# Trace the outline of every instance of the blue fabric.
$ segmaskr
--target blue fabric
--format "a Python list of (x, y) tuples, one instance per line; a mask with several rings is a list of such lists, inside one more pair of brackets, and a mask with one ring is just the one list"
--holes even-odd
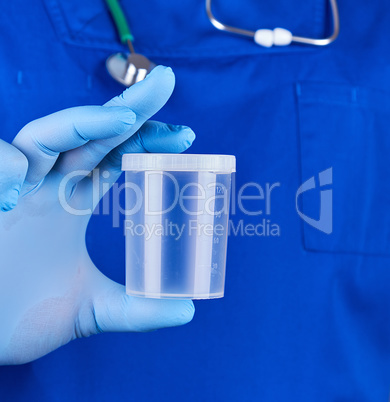
[[(325, 48), (296, 46), (262, 49), (248, 40), (217, 32), (206, 18), (203, 1), (122, 1), (136, 40), (136, 49), (161, 64), (172, 66), (176, 75), (176, 89), (170, 101), (155, 119), (192, 126), (198, 137), (190, 152), (235, 154), (237, 158), (236, 189), (251, 181), (261, 184), (280, 182), (280, 186), (273, 190), (270, 214), (258, 216), (245, 216), (236, 205), (232, 221), (259, 224), (264, 218), (280, 226), (280, 236), (230, 236), (225, 299), (196, 303), (196, 316), (189, 326), (146, 334), (108, 334), (76, 341), (25, 367), (0, 367), (0, 400), (90, 400), (283, 401), (388, 401), (390, 373), (390, 339), (389, 198), (390, 54), (388, 50), (390, 4), (386, 1), (368, 2), (347, 0), (340, 2), (341, 34), (335, 43)], [(15, 1), (3, 3), (0, 37), (2, 59), (0, 65), (1, 138), (10, 141), (26, 122), (66, 107), (89, 104), (102, 104), (121, 91), (121, 87), (107, 76), (104, 65), (107, 55), (122, 48), (102, 1), (46, 0), (39, 2)], [(279, 26), (291, 29), (294, 34), (321, 36), (329, 32), (329, 8), (325, 0), (231, 1), (215, 0), (214, 13), (228, 23), (251, 29)], [(304, 223), (295, 211), (295, 192), (304, 181), (333, 166), (333, 233), (327, 236)], [(94, 216), (86, 237), (91, 256), (110, 278), (124, 282), (124, 243), (121, 228), (112, 229), (112, 216)], [(304, 196), (301, 207), (304, 213), (314, 217), (319, 201), (318, 191)]]

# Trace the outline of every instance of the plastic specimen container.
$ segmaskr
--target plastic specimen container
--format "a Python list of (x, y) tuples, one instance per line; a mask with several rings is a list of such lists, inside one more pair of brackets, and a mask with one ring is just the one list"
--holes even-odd
[(236, 161), (233, 155), (156, 154), (124, 154), (122, 161), (122, 169), (125, 173), (125, 187), (126, 203), (124, 228), (126, 243), (126, 291), (129, 295), (152, 298), (201, 299), (222, 298), (224, 294), (230, 198), (232, 175), (236, 168)]

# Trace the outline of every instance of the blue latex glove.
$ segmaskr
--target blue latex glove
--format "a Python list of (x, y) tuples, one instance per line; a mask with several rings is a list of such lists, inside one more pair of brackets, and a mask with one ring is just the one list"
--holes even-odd
[(124, 287), (107, 278), (95, 267), (88, 254), (85, 242), (85, 233), (90, 216), (75, 216), (65, 211), (60, 204), (58, 194), (60, 183), (65, 175), (77, 169), (83, 173), (73, 179), (66, 193), (67, 201), (73, 208), (93, 210), (96, 202), (91, 194), (97, 190), (104, 194), (88, 174), (96, 166), (101, 174), (101, 181), (106, 183), (105, 189), (117, 180), (120, 174), (121, 154), (131, 152), (182, 152), (190, 146), (195, 136), (189, 128), (146, 121), (166, 103), (174, 88), (174, 76), (171, 69), (159, 66), (147, 78), (102, 106), (77, 107), (61, 111), (34, 121), (25, 126), (15, 138), (12, 145), (0, 141), (0, 274), (0, 364), (18, 364), (32, 361), (77, 338), (107, 331), (146, 331), (185, 324), (193, 318), (194, 310), (192, 301), (143, 299), (126, 296)]

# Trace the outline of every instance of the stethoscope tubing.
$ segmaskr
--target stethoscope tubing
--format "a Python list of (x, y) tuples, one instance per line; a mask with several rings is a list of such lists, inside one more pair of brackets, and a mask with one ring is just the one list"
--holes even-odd
[[(335, 41), (339, 34), (340, 28), (339, 13), (338, 11), (337, 0), (330, 0), (333, 24), (333, 30), (332, 34), (328, 37), (319, 39), (307, 37), (297, 36), (292, 35), (291, 42), (317, 46), (324, 46), (329, 44)], [(219, 30), (242, 36), (244, 36), (255, 39), (256, 31), (249, 30), (224, 24), (224, 23), (217, 19), (216, 19), (211, 10), (212, 0), (205, 0), (206, 11), (209, 19), (213, 26)]]

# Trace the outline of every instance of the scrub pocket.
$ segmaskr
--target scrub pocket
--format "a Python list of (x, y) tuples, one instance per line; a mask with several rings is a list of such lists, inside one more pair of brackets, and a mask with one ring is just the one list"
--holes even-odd
[(106, 5), (104, 1), (93, 1), (81, 2), (66, 0), (43, 0), (47, 12), (59, 39), (68, 44), (90, 48), (105, 49), (113, 51), (119, 51), (123, 49), (118, 39), (117, 34)]
[(313, 251), (367, 254), (378, 255), (390, 255), (390, 93), (376, 90), (346, 85), (317, 82), (301, 82), (296, 85), (298, 112), (301, 182), (303, 184), (297, 194), (297, 207), (302, 218), (303, 240), (305, 249)]

